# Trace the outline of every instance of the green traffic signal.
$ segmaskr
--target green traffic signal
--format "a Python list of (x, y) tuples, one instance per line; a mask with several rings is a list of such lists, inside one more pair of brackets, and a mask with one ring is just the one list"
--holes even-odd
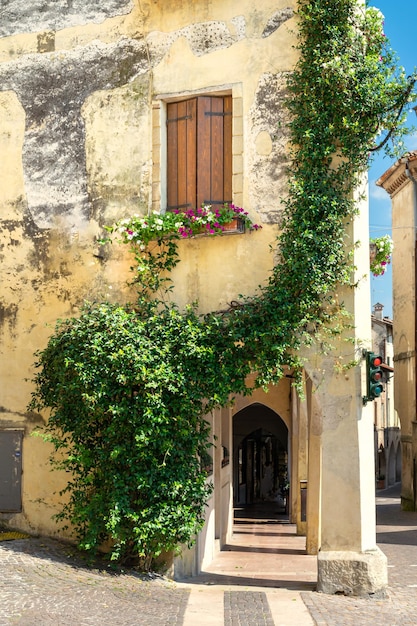
[(373, 400), (379, 397), (383, 390), (382, 380), (383, 376), (381, 365), (382, 365), (382, 357), (371, 352), (367, 352), (366, 358), (367, 364), (367, 400)]

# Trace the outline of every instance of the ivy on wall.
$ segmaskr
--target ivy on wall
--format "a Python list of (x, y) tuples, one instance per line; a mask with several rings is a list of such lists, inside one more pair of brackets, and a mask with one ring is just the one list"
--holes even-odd
[(360, 186), (372, 153), (384, 147), (391, 155), (403, 152), (404, 123), (409, 105), (416, 97), (413, 91), (416, 76), (406, 77), (396, 58), (383, 31), (383, 16), (377, 8), (363, 6), (354, 0), (300, 0), (298, 4), (299, 60), (288, 80), (289, 95), (286, 104), (291, 114), (290, 124), (292, 159), (288, 198), (285, 202), (282, 233), (278, 241), (280, 257), (267, 284), (258, 297), (249, 299), (240, 310), (234, 310), (230, 324), (240, 341), (238, 345), (244, 359), (249, 353), (252, 367), (257, 373), (257, 385), (275, 382), (282, 374), (282, 368), (285, 364), (293, 369), (296, 375), (300, 372), (299, 347), (314, 341), (320, 332), (337, 332), (342, 328), (335, 321), (344, 307), (335, 298), (339, 284), (351, 285), (354, 242), (349, 241), (346, 230), (356, 211), (355, 192)]
[[(247, 374), (256, 373), (254, 387), (279, 381), (286, 366), (301, 372), (300, 347), (313, 341), (322, 330), (339, 331), (334, 321), (341, 307), (335, 296), (338, 284), (351, 285), (352, 261), (346, 232), (356, 210), (353, 194), (366, 170), (370, 154), (378, 148), (400, 149), (406, 110), (413, 98), (414, 77), (407, 78), (398, 64), (383, 31), (383, 17), (377, 9), (364, 7), (354, 0), (298, 0), (298, 41), (299, 59), (288, 80), (287, 106), (291, 114), (291, 169), (288, 195), (283, 209), (282, 232), (278, 239), (279, 259), (264, 287), (225, 312), (200, 316), (192, 307), (183, 312), (158, 295), (150, 282), (139, 290), (140, 302), (124, 308), (106, 304), (86, 309), (80, 317), (59, 323), (46, 349), (39, 353), (31, 409), (51, 411), (44, 436), (52, 442), (56, 451), (55, 462), (73, 476), (68, 486), (69, 500), (60, 516), (71, 521), (83, 549), (95, 551), (105, 539), (110, 539), (110, 555), (116, 560), (134, 554), (149, 566), (152, 557), (183, 542), (190, 542), (201, 525), (209, 488), (206, 482), (206, 463), (201, 463), (209, 449), (207, 411), (227, 404), (231, 394), (252, 392), (247, 386)], [(169, 253), (176, 264), (176, 250), (171, 248)]]

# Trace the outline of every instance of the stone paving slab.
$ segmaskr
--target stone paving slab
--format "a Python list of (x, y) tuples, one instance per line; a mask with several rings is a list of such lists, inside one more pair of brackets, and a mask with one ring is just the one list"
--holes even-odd
[(411, 598), (406, 594), (398, 594), (392, 591), (388, 598), (383, 600), (354, 598), (341, 596), (329, 596), (324, 594), (303, 592), (302, 597), (304, 602), (317, 626), (415, 626), (417, 622), (417, 597)]

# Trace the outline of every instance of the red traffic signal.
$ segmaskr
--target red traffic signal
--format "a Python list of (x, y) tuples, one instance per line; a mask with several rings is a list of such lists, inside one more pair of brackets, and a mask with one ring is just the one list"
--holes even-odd
[(383, 375), (381, 367), (382, 363), (382, 357), (371, 352), (367, 352), (366, 356), (367, 372), (367, 393), (366, 400), (373, 400), (379, 397), (383, 391), (382, 379)]
[(380, 367), (382, 364), (382, 357), (378, 355), (374, 355), (373, 353), (368, 353), (369, 355), (369, 363), (371, 367)]

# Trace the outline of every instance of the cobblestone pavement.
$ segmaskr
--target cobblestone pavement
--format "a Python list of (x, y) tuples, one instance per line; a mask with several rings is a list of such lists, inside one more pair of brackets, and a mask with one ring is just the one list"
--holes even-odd
[(265, 592), (241, 591), (224, 591), (224, 626), (232, 626), (236, 624), (245, 624), (249, 614), (251, 621), (249, 622), (251, 626), (274, 626), (274, 622)]
[(400, 511), (399, 485), (394, 486), (377, 494), (377, 543), (388, 559), (388, 570), (389, 586), (388, 597), (384, 600), (351, 598), (342, 596), (331, 596), (315, 593), (302, 593), (302, 597), (317, 626), (416, 626), (417, 622), (417, 513)]
[(138, 624), (157, 626), (182, 624), (189, 593), (188, 589), (178, 589), (174, 584), (161, 579), (147, 580), (130, 573), (114, 573), (86, 567), (82, 560), (78, 559), (71, 548), (53, 540), (29, 539), (12, 541), (0, 544), (0, 626), (72, 626), (103, 625), (132, 626)]
[[(378, 544), (388, 558), (389, 592), (387, 599), (365, 599), (319, 594), (315, 592), (267, 588), (258, 589), (242, 586), (227, 587), (216, 585), (210, 587), (173, 583), (161, 577), (147, 578), (128, 571), (115, 573), (105, 568), (89, 568), (70, 546), (48, 539), (31, 538), (0, 542), (0, 626), (163, 626), (167, 625), (190, 626), (305, 626), (313, 624), (320, 626), (415, 626), (417, 622), (417, 513), (405, 513), (400, 510), (398, 487), (379, 493), (377, 510), (378, 530)], [(295, 614), (295, 606), (302, 604), (301, 597), (307, 609)]]

